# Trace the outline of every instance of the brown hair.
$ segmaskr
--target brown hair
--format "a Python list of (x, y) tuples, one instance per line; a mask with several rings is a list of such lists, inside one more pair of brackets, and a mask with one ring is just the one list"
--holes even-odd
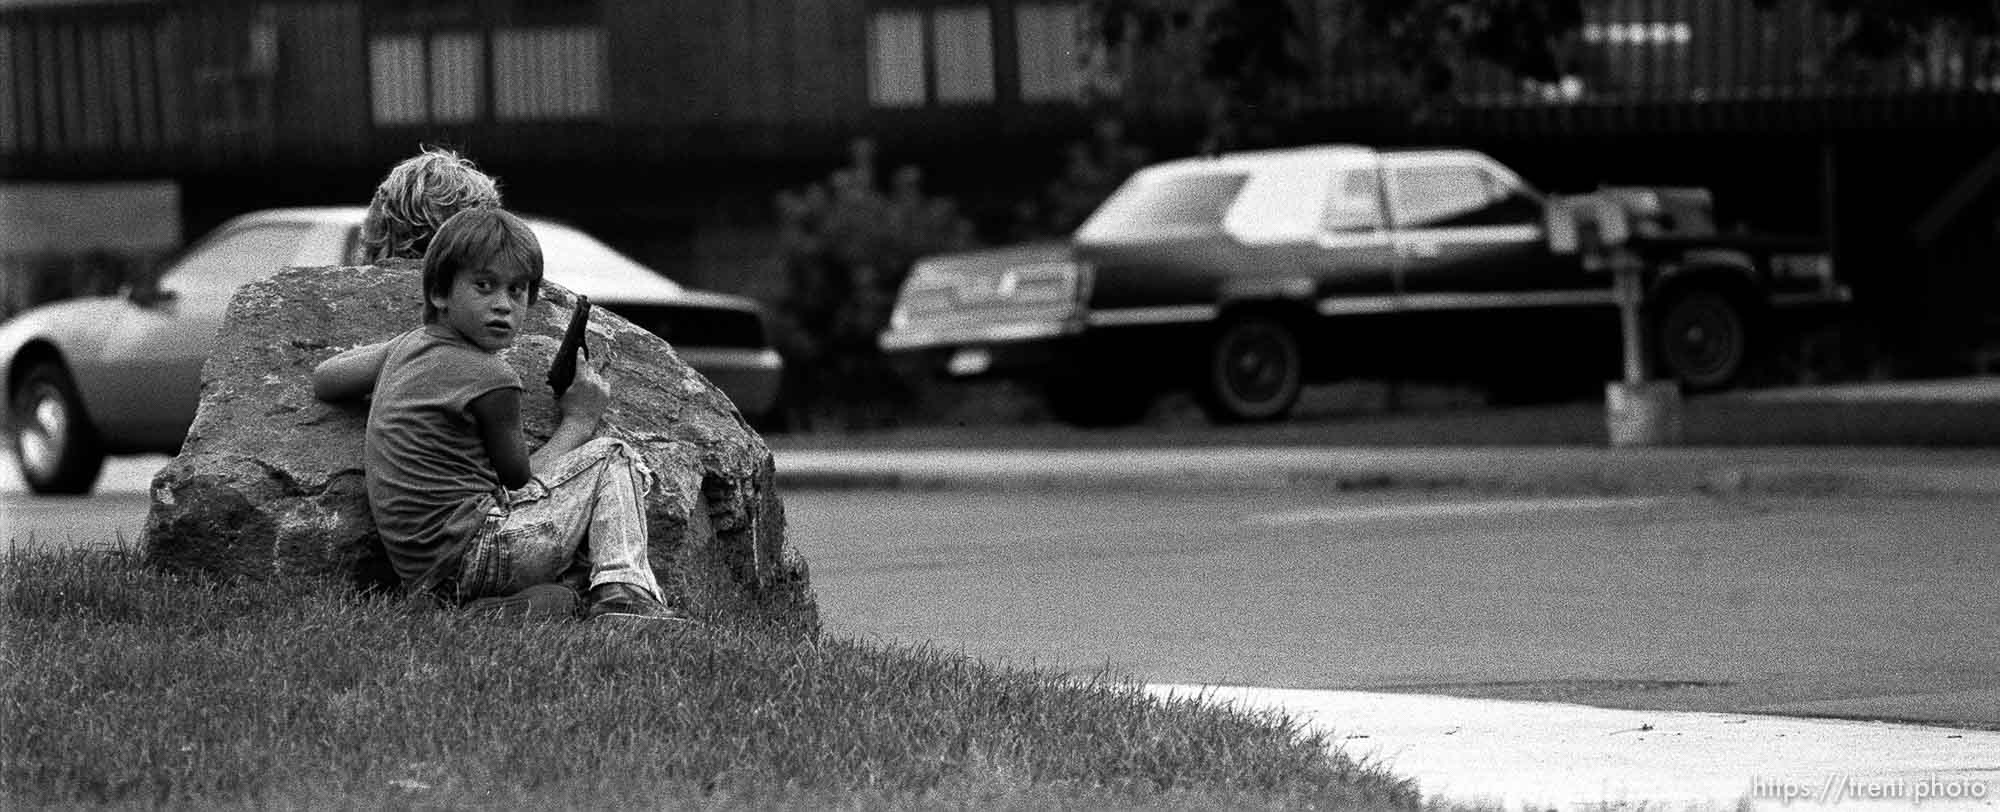
[(438, 312), (432, 300), (448, 296), (458, 272), (491, 266), (497, 261), (509, 262), (527, 271), (530, 281), (528, 302), (532, 305), (537, 301), (544, 268), (539, 242), (526, 222), (517, 216), (495, 207), (475, 207), (455, 213), (438, 228), (423, 257), (424, 321), (431, 324), (437, 320)]
[(360, 237), (365, 261), (376, 262), (390, 258), (423, 258), (432, 238), (449, 218), (466, 209), (499, 207), (501, 203), (497, 182), (451, 149), (425, 146), (419, 154), (395, 165), (375, 191), (362, 225)]

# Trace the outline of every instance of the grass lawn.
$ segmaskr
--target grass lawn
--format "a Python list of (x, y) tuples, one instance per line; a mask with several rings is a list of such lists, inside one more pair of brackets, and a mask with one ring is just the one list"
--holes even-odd
[(1419, 804), (1413, 787), (1383, 770), (1329, 754), (1327, 742), (1281, 717), (1146, 697), (1136, 685), (1000, 667), (940, 651), (828, 637), (806, 640), (716, 625), (646, 631), (563, 622), (528, 623), (421, 610), (322, 582), (220, 583), (156, 573), (125, 553), (14, 551), (0, 559), (0, 618), (0, 807), (147, 806), (214, 808), (609, 808), (1405, 808)]

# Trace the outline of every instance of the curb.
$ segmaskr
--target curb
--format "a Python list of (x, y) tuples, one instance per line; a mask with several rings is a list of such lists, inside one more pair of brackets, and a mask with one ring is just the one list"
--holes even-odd
[[(1267, 462), (1246, 461), (1241, 454), (1217, 454), (1199, 449), (1161, 449), (1147, 459), (1160, 465), (1135, 467), (1128, 452), (977, 451), (865, 452), (779, 452), (778, 485), (789, 490), (837, 490), (1043, 492), (1298, 490), (1349, 492), (1410, 491), (1463, 491), (1512, 494), (1776, 496), (2000, 497), (2000, 462), (1968, 465), (1947, 463), (1861, 464), (1841, 460), (1791, 463), (1739, 459), (1727, 452), (1661, 455), (1550, 453), (1546, 450), (1470, 453), (1459, 449), (1355, 454), (1376, 459), (1360, 462), (1318, 459), (1311, 454)], [(1328, 449), (1322, 456), (1339, 457), (1343, 452)]]

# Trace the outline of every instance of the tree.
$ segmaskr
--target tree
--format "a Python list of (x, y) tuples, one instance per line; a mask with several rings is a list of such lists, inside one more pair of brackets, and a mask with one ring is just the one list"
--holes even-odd
[[(1134, 51), (1193, 50), (1194, 96), (1207, 118), (1208, 136), (1204, 151), (1212, 152), (1269, 138), (1270, 123), (1291, 112), (1300, 85), (1308, 76), (1297, 9), (1283, 0), (1091, 0), (1085, 4), (1085, 31), (1102, 58), (1096, 65), (1100, 100), (1115, 103), (1136, 68)], [(1187, 65), (1170, 57), (1167, 61), (1182, 69)]]
[(1583, 0), (1357, 0), (1363, 36), (1383, 36), (1397, 63), (1427, 101), (1448, 96), (1455, 87), (1460, 66), (1475, 58), (1500, 66), (1521, 77), (1546, 82), (1558, 81), (1567, 71), (1561, 55), (1560, 42), (1581, 27), (1583, 20)]
[(831, 173), (824, 181), (780, 193), (775, 201), (780, 224), (779, 253), (786, 272), (787, 290), (779, 308), (779, 345), (786, 355), (786, 400), (793, 413), (788, 419), (804, 429), (818, 417), (830, 417), (854, 428), (890, 419), (918, 393), (882, 357), (875, 340), (888, 321), (900, 286), (919, 256), (968, 248), (976, 243), (972, 227), (950, 200), (925, 193), (920, 169), (903, 165), (890, 173), (885, 188), (873, 142), (862, 138), (851, 145), (849, 165)]
[[(1306, 53), (1296, 5), (1288, 0), (1089, 0), (1086, 13), (1088, 44), (1109, 55), (1095, 67), (1113, 75), (1099, 85), (1119, 89), (1137, 60), (1121, 56), (1129, 49), (1157, 49), (1175, 38), (1196, 37), (1199, 42), (1197, 64), (1200, 88), (1210, 96), (1211, 130), (1227, 134), (1244, 126), (1244, 114), (1281, 113), (1309, 76), (1310, 54)], [(1371, 39), (1384, 45), (1421, 103), (1434, 103), (1450, 96), (1461, 66), (1473, 58), (1496, 64), (1524, 78), (1555, 82), (1565, 71), (1561, 42), (1582, 26), (1584, 0), (1356, 0), (1344, 6), (1343, 37)]]
[[(1945, 30), (1978, 37), (1989, 37), (2000, 33), (2000, 3), (1995, 0), (1810, 0), (1843, 20), (1843, 31), (1830, 57), (1837, 62), (1876, 62), (1909, 58), (1921, 59), (1929, 53), (1934, 32)], [(1785, 3), (1803, 0), (1750, 0), (1756, 7), (1768, 11)]]

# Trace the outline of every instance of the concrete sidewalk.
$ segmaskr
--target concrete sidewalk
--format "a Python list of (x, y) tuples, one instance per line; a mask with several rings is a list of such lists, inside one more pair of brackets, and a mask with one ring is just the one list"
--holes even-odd
[(1575, 705), (1396, 694), (1153, 684), (1146, 689), (1153, 695), (1225, 703), (1247, 710), (1276, 710), (1320, 733), (1347, 755), (1415, 780), (1428, 800), (1499, 805), (1507, 809), (1845, 809), (2000, 809), (2000, 732), (1895, 724), (1733, 714), (1620, 710)]

